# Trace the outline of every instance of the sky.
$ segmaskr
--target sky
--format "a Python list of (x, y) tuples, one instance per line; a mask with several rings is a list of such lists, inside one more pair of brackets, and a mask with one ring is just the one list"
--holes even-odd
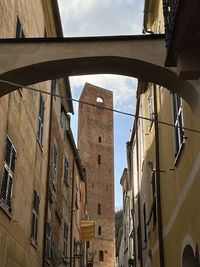
[[(67, 37), (94, 36), (134, 35), (142, 34), (144, 0), (58, 0), (63, 28), (64, 36)], [(70, 82), (72, 94), (72, 97), (78, 99), (85, 83), (87, 82), (113, 91), (114, 97), (114, 108), (123, 111), (131, 113), (135, 113), (135, 106), (137, 83), (136, 79), (128, 77), (116, 75), (89, 75), (85, 76), (78, 76), (70, 77)], [(122, 191), (120, 183), (120, 179), (124, 168), (127, 167), (126, 156), (126, 142), (130, 140), (131, 133), (133, 122), (133, 117), (122, 115), (115, 113), (114, 116), (114, 137), (115, 141), (114, 145), (115, 157), (115, 209), (118, 210), (122, 207)], [(74, 103), (74, 107), (75, 113), (72, 117), (72, 130), (76, 140), (77, 134), (77, 113), (78, 109), (77, 104)]]

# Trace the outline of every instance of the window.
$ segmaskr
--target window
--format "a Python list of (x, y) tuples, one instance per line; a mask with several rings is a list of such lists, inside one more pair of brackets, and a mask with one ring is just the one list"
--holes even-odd
[(146, 244), (147, 240), (147, 229), (146, 214), (146, 205), (144, 202), (143, 207), (143, 220), (144, 234), (144, 241)]
[(98, 103), (102, 103), (102, 105), (104, 101), (103, 100), (101, 97), (97, 97), (96, 102)]
[(66, 119), (66, 115), (64, 114), (66, 114), (65, 109), (62, 103), (61, 106), (60, 117), (60, 121), (61, 127), (64, 127), (64, 123)]
[(43, 136), (44, 120), (44, 102), (43, 97), (44, 96), (40, 95), (40, 101), (38, 120), (38, 141), (41, 146), (42, 144), (43, 140)]
[(49, 223), (47, 221), (46, 230), (46, 259), (51, 259), (51, 227)]
[(98, 155), (98, 165), (101, 165), (101, 155)]
[(11, 203), (13, 184), (14, 172), (15, 168), (16, 156), (16, 150), (12, 142), (8, 136), (6, 139), (5, 152), (4, 159), (3, 176), (2, 181), (1, 192), (0, 196), (1, 200), (5, 205), (5, 207), (9, 212), (11, 209)]
[(39, 204), (40, 202), (39, 197), (36, 191), (34, 189), (33, 200), (33, 209), (32, 220), (31, 237), (32, 241), (36, 244), (37, 244), (38, 226), (38, 222), (39, 208)]
[(54, 143), (53, 150), (53, 172), (52, 179), (52, 183), (55, 185), (57, 181), (57, 168), (58, 154), (58, 150), (57, 145), (58, 144)]
[(152, 212), (151, 210), (153, 217), (153, 225), (155, 225), (157, 220), (157, 212), (156, 197), (156, 172), (154, 171), (152, 175), (152, 182), (151, 180), (152, 186), (152, 210), (151, 208)]
[(16, 29), (16, 36), (15, 34), (16, 38), (25, 38), (24, 31), (23, 33), (22, 25), (18, 16), (17, 15)]
[(103, 262), (104, 260), (104, 253), (101, 249), (99, 252), (99, 262)]
[(64, 157), (64, 167), (63, 165), (64, 171), (64, 183), (67, 184), (68, 183), (69, 171), (69, 163), (67, 158), (65, 154)]
[(100, 135), (98, 139), (99, 143), (101, 143), (101, 137)]
[(173, 94), (173, 107), (174, 117), (175, 135), (175, 156), (177, 156), (184, 142), (184, 138), (183, 121), (183, 115), (182, 104), (182, 100), (177, 94)]
[(51, 92), (54, 96), (54, 99), (56, 99), (56, 95), (55, 97), (56, 91), (56, 86), (57, 82), (56, 79), (53, 79), (51, 82)]
[(154, 85), (152, 84), (149, 89), (148, 96), (148, 103), (149, 117), (150, 121), (151, 119), (150, 124), (150, 129), (152, 125), (154, 120), (154, 104), (153, 91), (153, 87)]
[(67, 250), (68, 236), (68, 227), (66, 223), (64, 223), (64, 252), (63, 250), (64, 257), (67, 257)]
[(100, 225), (98, 228), (98, 235), (101, 235), (102, 233), (102, 229)]
[(98, 203), (97, 208), (97, 214), (100, 215), (101, 215), (101, 205), (102, 204)]

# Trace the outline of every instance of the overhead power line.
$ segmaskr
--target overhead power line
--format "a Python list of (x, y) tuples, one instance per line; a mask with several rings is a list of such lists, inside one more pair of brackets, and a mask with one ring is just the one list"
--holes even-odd
[[(106, 110), (120, 114), (133, 117), (139, 119), (148, 121), (153, 122), (156, 120), (154, 119), (142, 116), (127, 112), (111, 108), (110, 108), (103, 106), (98, 105), (100, 104), (89, 103), (91, 102), (82, 101), (77, 99), (71, 98), (54, 93), (48, 92), (44, 90), (39, 89), (28, 86), (23, 85), (0, 79), (0, 82), (3, 83), (11, 85), (16, 87), (21, 88), (27, 89), (35, 92), (42, 93), (47, 95), (57, 97), (66, 100), (70, 100), (78, 103), (100, 108), (104, 110)], [(180, 128), (184, 130), (200, 134), (200, 130), (194, 129), (188, 127), (180, 126), (175, 126), (174, 124), (167, 122), (158, 120), (157, 123), (158, 123), (162, 125), (169, 126), (175, 128)]]

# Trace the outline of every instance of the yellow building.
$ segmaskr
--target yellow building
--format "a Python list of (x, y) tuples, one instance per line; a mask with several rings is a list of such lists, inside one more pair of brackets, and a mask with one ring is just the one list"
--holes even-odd
[[(186, 36), (177, 30), (181, 22), (184, 24), (183, 16), (180, 16), (181, 12), (188, 16), (192, 14), (191, 10), (185, 11), (185, 1), (168, 1), (168, 6), (164, 5), (165, 23), (165, 28), (168, 28), (169, 17), (178, 12), (171, 31), (170, 39), (166, 39), (168, 47), (166, 55), (166, 64), (176, 66), (181, 77), (193, 79), (192, 83), (197, 92), (194, 104), (188, 104), (188, 98), (184, 99), (164, 88), (155, 84), (139, 81), (138, 85), (136, 115), (131, 140), (127, 143), (128, 165), (128, 170), (133, 179), (134, 219), (134, 231), (135, 241), (134, 256), (136, 266), (169, 267), (180, 267), (199, 266), (200, 221), (199, 212), (199, 191), (200, 159), (199, 152), (200, 126), (199, 115), (200, 107), (198, 66), (194, 69), (192, 53), (183, 64), (186, 54), (181, 52), (175, 45), (181, 37), (189, 51), (194, 45), (194, 38), (193, 29), (191, 33), (191, 44), (185, 41)], [(153, 33), (164, 32), (163, 3), (167, 5), (166, 1), (150, 1), (145, 1), (144, 30)], [(187, 27), (189, 18), (185, 20)], [(192, 16), (189, 21), (194, 22)], [(192, 61), (189, 65), (188, 58)], [(194, 8), (192, 8), (194, 16)]]
[[(85, 177), (70, 128), (70, 120), (68, 112), (73, 113), (73, 106), (71, 101), (47, 95), (44, 92), (59, 94), (70, 98), (71, 94), (68, 79), (59, 79), (41, 83), (33, 86), (43, 92), (35, 92), (22, 88), (0, 98), (0, 116), (1, 120), (0, 129), (1, 133), (0, 138), (0, 229), (0, 267), (53, 266), (64, 266), (68, 264), (78, 267), (82, 259), (78, 250), (80, 240), (80, 222), (83, 211), (85, 198), (80, 199), (80, 195), (84, 193)], [(62, 30), (57, 1), (52, 0), (36, 0), (22, 1), (0, 0), (0, 20), (1, 38), (52, 37), (62, 37)]]

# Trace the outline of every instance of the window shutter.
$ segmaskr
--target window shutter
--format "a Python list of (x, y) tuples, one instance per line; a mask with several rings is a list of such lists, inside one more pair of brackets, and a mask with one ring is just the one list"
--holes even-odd
[(7, 136), (5, 144), (4, 164), (4, 166), (3, 175), (1, 189), (1, 194), (0, 196), (2, 200), (5, 204), (6, 208), (8, 208), (10, 211), (12, 194), (13, 181), (13, 177), (15, 166), (16, 156), (16, 152), (15, 148), (12, 143), (10, 139)]
[(10, 160), (12, 148), (12, 144), (10, 140), (9, 139), (8, 137), (6, 140), (5, 155), (5, 162), (9, 167), (10, 165)]
[(9, 208), (11, 207), (11, 203), (12, 191), (13, 180), (12, 176), (9, 175), (8, 190), (7, 195), (7, 199), (6, 203)]
[(34, 189), (33, 198), (33, 209), (32, 220), (31, 237), (34, 242), (37, 242), (38, 230), (38, 221), (39, 205), (39, 197), (36, 191)]
[(6, 202), (6, 196), (8, 181), (8, 171), (4, 168), (3, 180), (2, 181), (1, 195), (1, 199), (5, 202)]
[(64, 160), (64, 182), (67, 183), (69, 172), (69, 163), (65, 155)]
[(44, 119), (44, 102), (43, 97), (44, 96), (40, 95), (40, 104), (39, 108), (38, 123), (38, 140), (41, 145), (43, 140), (43, 135)]

